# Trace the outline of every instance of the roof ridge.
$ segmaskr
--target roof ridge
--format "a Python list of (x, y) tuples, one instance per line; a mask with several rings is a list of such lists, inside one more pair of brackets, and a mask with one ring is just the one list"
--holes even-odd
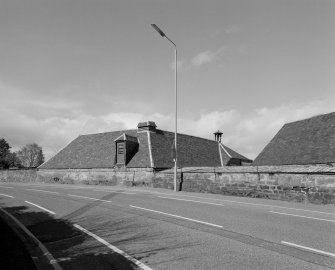
[(335, 112), (331, 112), (329, 113), (325, 113), (316, 115), (306, 118), (298, 120), (292, 121), (293, 122), (288, 122), (283, 125), (286, 125), (296, 123), (305, 121), (310, 120), (314, 118), (316, 118), (329, 115), (334, 114), (335, 114)]
[[(192, 135), (181, 133), (177, 132), (179, 133), (176, 134), (181, 135), (195, 138), (209, 141), (214, 142), (215, 142), (217, 141), (205, 138)], [(165, 130), (157, 129), (158, 130), (171, 133), (174, 134), (174, 132), (169, 131)]]
[(122, 130), (108, 131), (104, 132), (92, 133), (85, 134), (81, 134), (77, 137), (84, 136), (88, 136), (93, 135), (104, 134), (116, 132), (120, 132), (123, 133), (121, 132), (133, 131), (137, 131), (137, 129), (126, 129)]

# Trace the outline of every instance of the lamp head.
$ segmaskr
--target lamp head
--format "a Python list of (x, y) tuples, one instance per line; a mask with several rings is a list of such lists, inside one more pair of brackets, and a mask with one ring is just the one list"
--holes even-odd
[(151, 24), (152, 27), (163, 37), (165, 37), (165, 33), (155, 24)]

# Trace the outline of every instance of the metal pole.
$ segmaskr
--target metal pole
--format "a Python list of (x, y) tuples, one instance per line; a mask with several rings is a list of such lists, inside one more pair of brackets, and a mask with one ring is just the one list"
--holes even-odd
[(161, 36), (166, 38), (168, 40), (174, 45), (175, 49), (175, 129), (174, 148), (175, 152), (174, 167), (174, 190), (176, 193), (177, 189), (177, 47), (175, 43), (167, 36), (165, 34), (156, 24), (151, 24), (151, 25)]
[(175, 46), (175, 159), (174, 176), (174, 190), (176, 193), (177, 189), (177, 49)]

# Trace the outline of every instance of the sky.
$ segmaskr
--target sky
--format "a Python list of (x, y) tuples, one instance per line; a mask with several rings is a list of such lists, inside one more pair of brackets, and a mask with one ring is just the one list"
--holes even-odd
[(335, 111), (335, 1), (329, 0), (113, 0), (0, 0), (0, 138), (5, 138), (15, 152), (26, 144), (34, 142), (41, 145), (47, 160), (79, 135), (125, 129), (136, 129), (138, 122), (150, 120), (155, 121), (159, 129), (174, 131), (174, 47), (151, 27), (151, 23), (157, 24), (178, 47), (178, 132), (214, 140), (213, 132), (219, 129), (223, 132), (222, 143), (253, 160), (285, 123)]

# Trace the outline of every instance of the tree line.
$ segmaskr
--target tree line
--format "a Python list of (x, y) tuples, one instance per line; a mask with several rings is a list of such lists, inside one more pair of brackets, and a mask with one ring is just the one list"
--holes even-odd
[(1, 137), (0, 142), (0, 169), (19, 168), (36, 168), (44, 162), (44, 156), (42, 148), (38, 144), (34, 143), (28, 144), (22, 147), (19, 151), (15, 152), (10, 151), (11, 147), (5, 139)]

